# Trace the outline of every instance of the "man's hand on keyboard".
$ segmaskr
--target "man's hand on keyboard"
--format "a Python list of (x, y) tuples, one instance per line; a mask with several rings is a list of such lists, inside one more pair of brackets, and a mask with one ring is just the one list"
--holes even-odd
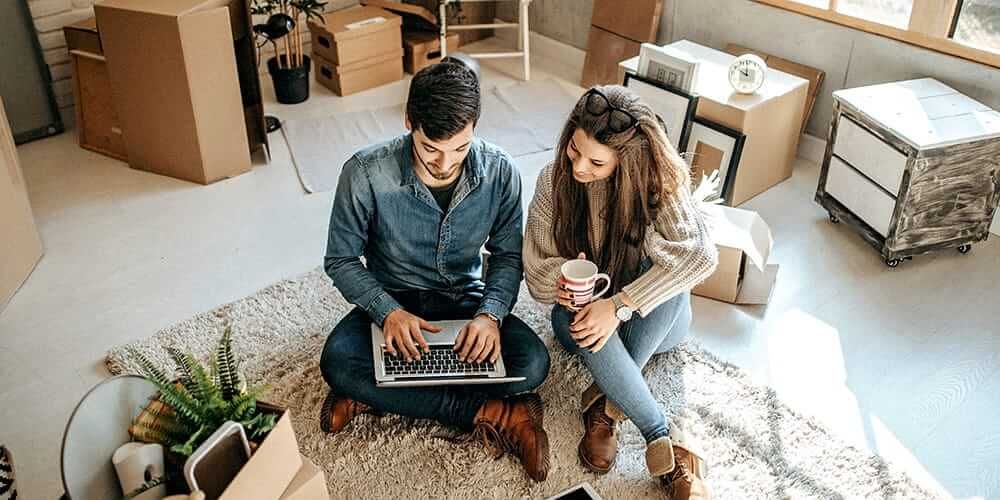
[(422, 353), (430, 352), (422, 331), (433, 333), (441, 332), (441, 328), (431, 324), (421, 318), (402, 309), (396, 309), (387, 316), (383, 325), (383, 331), (385, 339), (386, 349), (391, 355), (396, 356), (401, 353), (407, 362), (420, 359)]
[(456, 339), (454, 350), (459, 353), (459, 360), (470, 363), (480, 363), (486, 360), (494, 362), (498, 359), (501, 350), (499, 326), (496, 321), (485, 315), (478, 315), (464, 326)]

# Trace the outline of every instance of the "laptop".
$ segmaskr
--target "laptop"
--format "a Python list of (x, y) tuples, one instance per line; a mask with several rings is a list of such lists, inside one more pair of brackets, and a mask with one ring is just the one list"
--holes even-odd
[(526, 377), (507, 377), (502, 355), (492, 364), (488, 361), (478, 364), (461, 362), (453, 349), (455, 341), (461, 329), (467, 324), (468, 320), (432, 322), (443, 330), (438, 333), (423, 332), (431, 352), (421, 354), (420, 360), (407, 363), (402, 355), (393, 356), (386, 351), (384, 336), (381, 328), (373, 324), (371, 330), (372, 350), (374, 362), (376, 385), (382, 387), (402, 387), (448, 385), (491, 384), (523, 381)]

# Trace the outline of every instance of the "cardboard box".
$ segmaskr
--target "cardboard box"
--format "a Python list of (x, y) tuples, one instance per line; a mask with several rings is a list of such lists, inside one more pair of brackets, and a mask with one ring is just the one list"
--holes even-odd
[(93, 17), (67, 26), (63, 29), (71, 59), (77, 135), (79, 144), (82, 148), (97, 152), (127, 162), (127, 152), (120, 121), (112, 95), (112, 91), (106, 63), (97, 27), (96, 18)]
[(401, 16), (404, 35), (407, 30), (426, 31), (438, 32), (439, 28), (437, 16), (434, 12), (422, 6), (406, 3), (402, 3), (398, 0), (361, 0), (360, 4), (366, 6), (370, 6), (387, 10)]
[(778, 265), (768, 263), (773, 241), (770, 229), (766, 223), (756, 212), (718, 205), (707, 206), (709, 214), (707, 222), (719, 252), (719, 265), (711, 276), (692, 290), (693, 294), (735, 304), (768, 304), (776, 280)]
[(315, 66), (315, 77), (318, 82), (329, 88), (338, 95), (345, 96), (400, 80), (403, 76), (403, 66), (402, 61), (403, 49), (399, 48), (392, 52), (385, 53), (367, 60), (348, 65), (336, 65), (317, 54), (313, 53), (313, 62)]
[[(414, 74), (426, 67), (438, 63), (442, 60), (439, 34), (434, 32), (420, 31), (404, 31), (403, 35), (404, 53), (403, 67), (407, 73)], [(446, 38), (448, 52), (453, 53), (457, 51), (460, 39), (458, 33), (450, 33)]]
[[(754, 94), (746, 95), (735, 92), (728, 81), (728, 69), (736, 56), (685, 40), (681, 40), (668, 45), (699, 61), (699, 77), (692, 93), (699, 95), (696, 116), (741, 132), (747, 136), (732, 189), (731, 204), (737, 206), (790, 177), (797, 151), (809, 82), (797, 76), (769, 67), (762, 87)], [(638, 56), (620, 63), (620, 77), (626, 72), (636, 73), (638, 65)]]
[(238, 77), (229, 2), (222, 0), (104, 0), (94, 6), (113, 93), (124, 133), (129, 164), (134, 168), (205, 184), (248, 172), (251, 167), (248, 137)]
[(264, 403), (258, 403), (264, 408), (281, 413), (281, 417), (248, 461), (221, 495), (219, 500), (274, 500), (283, 499), (286, 491), (298, 474), (303, 465), (303, 459), (299, 453), (297, 440), (292, 427), (290, 412)]
[[(629, 0), (627, 8), (623, 6), (621, 0), (594, 0), (591, 25), (636, 42), (655, 42), (662, 11), (662, 0)], [(587, 46), (594, 49), (593, 45)]]
[(358, 64), (402, 50), (401, 17), (384, 9), (368, 6), (360, 6), (324, 14), (322, 23), (310, 20), (309, 27), (311, 33), (313, 53), (335, 65), (349, 65)]
[(804, 132), (812, 111), (825, 78), (825, 72), (815, 68), (793, 62), (756, 50), (734, 44), (728, 44), (724, 51), (737, 56), (749, 53), (755, 54), (764, 59), (768, 66), (777, 70), (809, 80), (809, 85), (806, 104), (801, 126), (800, 134)]
[(96, 17), (92, 17), (64, 26), (63, 30), (68, 51), (79, 50), (102, 56), (103, 50), (98, 31)]
[(588, 48), (581, 83), (585, 89), (595, 85), (604, 85), (622, 82), (618, 77), (618, 66), (619, 62), (632, 57), (637, 57), (642, 44), (597, 27), (591, 25), (588, 43)]
[(11, 127), (7, 119), (2, 97), (0, 97), (0, 234), (4, 240), (0, 248), (0, 310), (4, 309), (15, 293), (26, 280), (43, 254), (42, 243), (36, 228), (24, 178), (20, 165)]
[(326, 485), (326, 480), (324, 472), (320, 469), (307, 458), (303, 456), (301, 467), (289, 486), (282, 495), (280, 500), (328, 500), (329, 496)]

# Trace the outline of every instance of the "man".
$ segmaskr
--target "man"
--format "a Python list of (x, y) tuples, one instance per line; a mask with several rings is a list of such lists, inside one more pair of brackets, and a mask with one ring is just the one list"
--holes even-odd
[[(325, 269), (343, 295), (357, 307), (338, 323), (326, 342), (321, 359), (322, 374), (331, 388), (320, 417), (322, 430), (332, 433), (342, 430), (356, 414), (383, 411), (416, 418), (428, 418), (480, 434), (495, 452), (515, 451), (530, 478), (544, 481), (549, 467), (548, 437), (542, 426), (542, 402), (537, 394), (523, 394), (536, 388), (547, 376), (550, 362), (546, 348), (529, 326), (511, 314), (521, 279), (522, 214), (520, 177), (510, 157), (497, 147), (473, 137), (480, 110), (480, 87), (475, 73), (463, 63), (451, 58), (416, 73), (411, 82), (406, 110), (408, 134), (357, 153), (343, 167), (331, 215)], [(388, 388), (375, 386), (370, 328), (372, 321), (383, 328), (387, 352), (411, 362), (428, 351), (426, 338), (440, 330), (428, 321), (468, 318), (454, 348), (465, 362), (495, 361), (502, 351), (508, 375), (526, 377), (522, 382), (482, 385)], [(490, 255), (484, 281), (480, 250), (484, 243)]]

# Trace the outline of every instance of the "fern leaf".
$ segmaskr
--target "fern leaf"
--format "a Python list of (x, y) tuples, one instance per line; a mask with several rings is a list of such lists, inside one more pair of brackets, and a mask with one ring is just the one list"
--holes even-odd
[(195, 399), (200, 400), (202, 396), (195, 378), (194, 370), (197, 363), (192, 364), (193, 358), (183, 353), (179, 350), (173, 347), (167, 347), (166, 350), (173, 360), (180, 374), (180, 382), (185, 388)]
[(218, 370), (223, 399), (230, 400), (240, 391), (240, 378), (238, 372), (238, 366), (232, 348), (232, 331), (231, 327), (227, 327), (224, 332), (216, 351), (216, 362)]
[(176, 385), (172, 384), (162, 385), (157, 384), (161, 394), (161, 400), (169, 406), (176, 413), (179, 420), (184, 421), (195, 427), (204, 425), (209, 418), (201, 404), (195, 400), (184, 390), (179, 389)]
[(209, 428), (205, 426), (201, 426), (194, 434), (192, 434), (186, 442), (172, 446), (170, 451), (173, 451), (184, 456), (190, 456), (197, 447), (203, 441), (202, 434)]
[(130, 353), (136, 358), (140, 366), (144, 376), (158, 385), (166, 385), (170, 384), (170, 380), (164, 372), (160, 369), (143, 354), (137, 350), (133, 349), (129, 349)]

